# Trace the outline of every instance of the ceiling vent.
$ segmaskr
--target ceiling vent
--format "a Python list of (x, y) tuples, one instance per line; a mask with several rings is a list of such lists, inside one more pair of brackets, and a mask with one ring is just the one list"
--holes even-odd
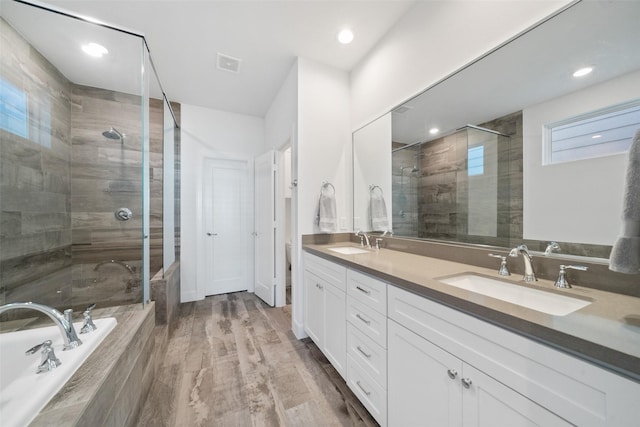
[(217, 53), (217, 68), (222, 70), (235, 73), (239, 73), (240, 65), (242, 60), (237, 58), (232, 57), (221, 53)]

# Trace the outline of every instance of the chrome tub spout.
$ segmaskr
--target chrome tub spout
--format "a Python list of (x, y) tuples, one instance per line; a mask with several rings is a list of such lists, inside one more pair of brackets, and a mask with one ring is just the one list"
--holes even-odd
[(16, 302), (0, 306), (0, 314), (13, 309), (25, 309), (34, 310), (46, 314), (57, 325), (60, 330), (64, 340), (64, 350), (67, 350), (75, 348), (81, 345), (82, 341), (78, 338), (72, 322), (72, 317), (73, 311), (70, 309), (65, 310), (63, 314), (54, 308), (40, 304), (29, 302)]

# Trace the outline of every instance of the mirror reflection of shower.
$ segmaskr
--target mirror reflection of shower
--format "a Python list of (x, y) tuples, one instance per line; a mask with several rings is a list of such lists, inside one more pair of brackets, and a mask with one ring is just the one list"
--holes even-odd
[(103, 132), (102, 135), (109, 139), (114, 140), (120, 140), (122, 144), (123, 143), (124, 143), (125, 134), (120, 132), (116, 129), (112, 127), (108, 130)]

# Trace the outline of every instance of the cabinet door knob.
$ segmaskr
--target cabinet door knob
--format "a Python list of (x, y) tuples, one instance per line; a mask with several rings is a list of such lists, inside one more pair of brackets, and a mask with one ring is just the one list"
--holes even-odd
[(447, 372), (448, 376), (452, 379), (454, 379), (456, 378), (458, 373), (457, 372), (455, 369), (451, 369), (447, 370)]
[(464, 387), (464, 388), (469, 389), (471, 387), (472, 381), (468, 378), (462, 378), (461, 381)]
[(316, 282), (316, 287), (320, 289), (321, 291), (323, 288), (323, 286), (317, 283)]

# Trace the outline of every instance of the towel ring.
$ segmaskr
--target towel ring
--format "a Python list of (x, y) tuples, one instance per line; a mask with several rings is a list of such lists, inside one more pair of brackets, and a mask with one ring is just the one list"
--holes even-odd
[(322, 192), (322, 189), (330, 187), (335, 195), (335, 189), (334, 185), (329, 182), (323, 180), (321, 190)]

